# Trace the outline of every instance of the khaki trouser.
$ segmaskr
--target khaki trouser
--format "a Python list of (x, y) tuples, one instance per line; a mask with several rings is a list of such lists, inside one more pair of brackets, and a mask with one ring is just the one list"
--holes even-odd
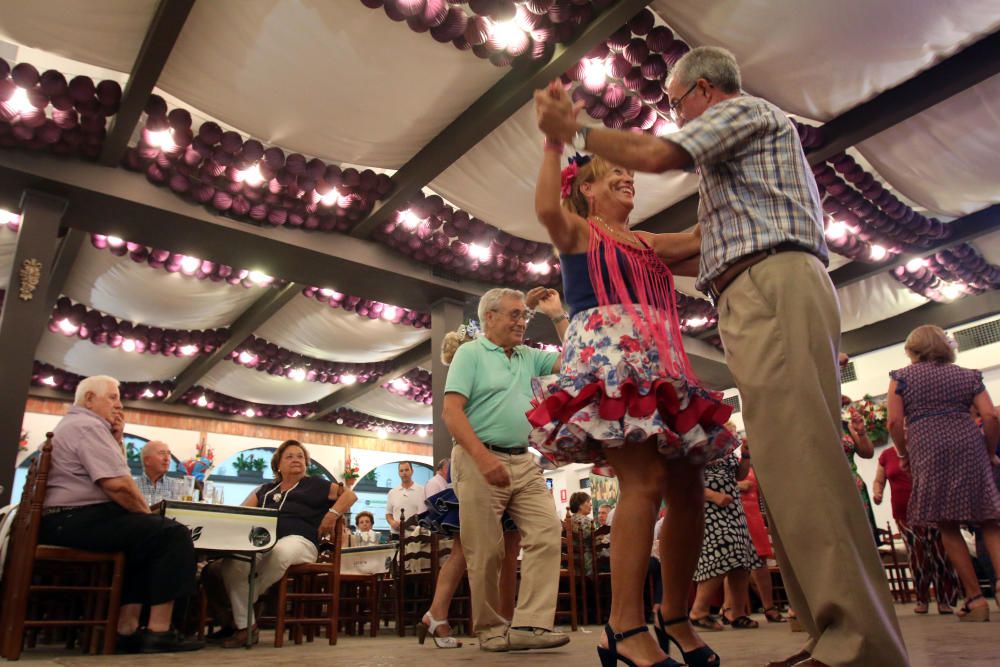
[(776, 554), (788, 596), (811, 639), (807, 648), (816, 659), (832, 667), (902, 667), (909, 664), (882, 565), (878, 557), (866, 515), (840, 443), (842, 432), (838, 353), (841, 320), (835, 290), (820, 260), (804, 252), (786, 252), (769, 257), (737, 277), (723, 293), (719, 305), (719, 331), (726, 350), (726, 360), (740, 391), (755, 470), (767, 500)]
[[(255, 598), (262, 596), (271, 586), (282, 578), (289, 567), (296, 564), (317, 562), (318, 554), (317, 547), (310, 541), (298, 535), (290, 535), (278, 539), (271, 550), (257, 556), (255, 591)], [(247, 623), (250, 563), (245, 561), (228, 558), (223, 560), (221, 574), (229, 595), (235, 627), (239, 629), (246, 629)]]
[(501, 568), (505, 552), (501, 521), (505, 509), (519, 527), (523, 552), (520, 584), (514, 616), (510, 623), (512, 627), (532, 627), (552, 629), (556, 609), (560, 565), (561, 525), (556, 515), (554, 503), (541, 472), (530, 454), (512, 455), (494, 453), (506, 465), (512, 484), (504, 489), (488, 485), (472, 458), (459, 445), (452, 449), (451, 466), (453, 485), (459, 501), (462, 546), (466, 557), (472, 601), (474, 629), (482, 639), (505, 634), (507, 621), (498, 614), (501, 597), (499, 588)]

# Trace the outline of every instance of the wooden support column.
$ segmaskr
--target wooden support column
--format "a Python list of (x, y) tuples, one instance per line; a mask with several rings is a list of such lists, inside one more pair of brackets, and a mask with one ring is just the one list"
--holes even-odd
[(443, 339), (448, 332), (454, 331), (464, 322), (464, 303), (450, 299), (442, 299), (432, 305), (431, 367), (432, 373), (433, 408), (433, 456), (435, 463), (441, 459), (450, 457), (452, 446), (452, 439), (442, 419), (442, 411), (445, 385), (448, 368), (441, 360), (440, 352)]
[(14, 478), (17, 449), (30, 382), (35, 352), (51, 312), (48, 298), (59, 241), (60, 226), (67, 205), (64, 199), (28, 189), (21, 198), (22, 223), (18, 235), (8, 287), (0, 316), (0, 375), (3, 379), (4, 389), (0, 394), (0, 486), (0, 506), (10, 503)]

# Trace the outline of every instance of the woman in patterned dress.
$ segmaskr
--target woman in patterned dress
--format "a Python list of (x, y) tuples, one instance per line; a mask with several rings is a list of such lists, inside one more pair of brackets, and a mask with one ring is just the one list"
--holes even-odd
[(873, 538), (877, 541), (877, 526), (867, 486), (860, 474), (855, 459), (855, 455), (865, 459), (870, 459), (874, 457), (874, 445), (870, 439), (864, 419), (860, 414), (854, 413), (845, 425), (845, 432), (841, 442), (857, 486), (872, 532)]
[[(909, 468), (913, 479), (913, 487), (907, 509), (908, 522), (914, 526), (937, 525), (950, 561), (958, 573), (966, 598), (958, 616), (962, 621), (989, 621), (989, 606), (981, 593), (973, 565), (959, 528), (960, 524), (979, 524), (994, 568), (1000, 568), (1000, 494), (994, 481), (994, 470), (1000, 463), (995, 452), (1000, 435), (1000, 423), (980, 371), (956, 366), (954, 347), (947, 335), (937, 326), (923, 325), (910, 333), (904, 348), (912, 364), (890, 373), (888, 416), (890, 433), (899, 453), (904, 469)], [(983, 429), (979, 429), (971, 414), (973, 405), (982, 417)]]
[[(534, 428), (530, 442), (556, 463), (592, 462), (596, 474), (617, 475), (621, 491), (611, 545), (612, 608), (598, 651), (604, 661), (627, 659), (638, 665), (677, 665), (664, 656), (671, 638), (678, 643), (688, 665), (718, 665), (719, 657), (703, 643), (687, 620), (686, 594), (697, 559), (703, 527), (703, 465), (733, 450), (733, 438), (723, 427), (732, 409), (698, 385), (682, 345), (671, 268), (694, 274), (701, 235), (633, 233), (627, 224), (636, 196), (633, 172), (598, 158), (577, 160), (561, 172), (562, 144), (548, 139), (536, 188), (536, 213), (560, 255), (566, 302), (571, 310), (560, 375), (535, 379), (536, 406), (527, 414)], [(650, 530), (662, 498), (669, 508), (660, 541), (664, 596), (656, 628), (659, 647), (646, 632), (642, 590), (653, 540)], [(552, 88), (537, 95), (559, 95)]]
[(722, 630), (722, 625), (718, 619), (710, 615), (710, 604), (725, 581), (727, 596), (724, 620), (736, 629), (753, 629), (759, 625), (743, 612), (748, 608), (749, 573), (763, 565), (751, 538), (737, 484), (738, 480), (745, 478), (749, 470), (749, 459), (739, 459), (733, 454), (707, 464), (705, 468), (705, 533), (700, 556), (694, 578), (698, 583), (696, 597), (691, 610), (691, 622), (701, 629)]

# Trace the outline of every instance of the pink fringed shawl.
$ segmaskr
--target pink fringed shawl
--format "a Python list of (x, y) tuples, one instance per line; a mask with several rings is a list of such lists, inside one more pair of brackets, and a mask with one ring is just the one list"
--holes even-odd
[(698, 382), (683, 348), (672, 273), (651, 247), (636, 235), (644, 247), (638, 248), (619, 242), (600, 229), (592, 220), (588, 220), (590, 227), (588, 254), (588, 270), (591, 283), (599, 306), (620, 304), (635, 323), (644, 343), (656, 347), (662, 372), (672, 377), (683, 377), (693, 384)]

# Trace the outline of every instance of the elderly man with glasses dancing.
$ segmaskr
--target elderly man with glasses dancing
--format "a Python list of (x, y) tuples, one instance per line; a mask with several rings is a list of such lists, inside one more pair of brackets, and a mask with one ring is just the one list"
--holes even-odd
[[(679, 130), (663, 138), (638, 133), (581, 127), (575, 119), (581, 105), (574, 106), (562, 86), (535, 93), (540, 128), (550, 140), (571, 143), (628, 169), (658, 173), (695, 167), (700, 175), (698, 218), (701, 230), (701, 252), (686, 266), (673, 266), (674, 274), (698, 276), (697, 287), (712, 297), (719, 311), (719, 327), (728, 365), (741, 393), (748, 435), (754, 443), (755, 468), (770, 509), (772, 535), (788, 595), (811, 638), (802, 652), (769, 665), (898, 667), (909, 664), (885, 578), (852, 476), (842, 453), (838, 353), (841, 319), (836, 291), (825, 269), (828, 259), (819, 194), (794, 124), (783, 111), (765, 100), (743, 93), (739, 68), (733, 55), (721, 48), (698, 47), (679, 59), (666, 88)], [(823, 521), (802, 510), (819, 495), (825, 500)]]
[[(541, 471), (526, 447), (530, 426), (525, 414), (530, 407), (532, 378), (557, 372), (560, 365), (557, 353), (523, 346), (525, 328), (532, 314), (529, 303), (551, 318), (561, 339), (569, 321), (556, 291), (537, 287), (526, 296), (518, 290), (497, 288), (483, 294), (477, 311), (484, 334), (459, 348), (448, 370), (443, 411), (445, 424), (457, 444), (452, 453), (452, 481), (459, 501), (461, 538), (467, 562), (473, 609), (473, 624), (483, 651), (499, 651), (554, 648), (569, 643), (566, 634), (552, 631), (557, 600), (560, 559), (560, 523)], [(505, 552), (501, 517), (505, 510), (518, 526), (523, 550), (522, 576), (517, 605), (512, 619), (503, 618), (497, 611), (501, 606), (500, 574)]]

